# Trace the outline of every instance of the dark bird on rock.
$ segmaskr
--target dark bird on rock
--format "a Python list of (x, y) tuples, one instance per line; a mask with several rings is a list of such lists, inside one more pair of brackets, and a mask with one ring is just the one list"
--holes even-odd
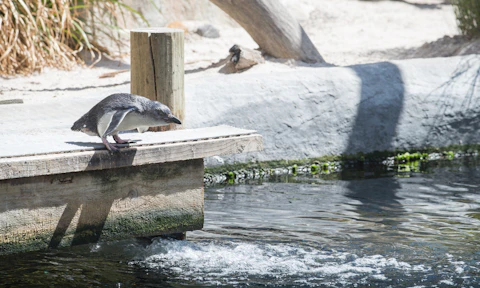
[(118, 133), (121, 131), (136, 129), (140, 132), (146, 131), (149, 127), (158, 126), (164, 126), (172, 123), (181, 124), (180, 120), (172, 114), (171, 110), (165, 105), (159, 102), (150, 100), (141, 96), (125, 93), (119, 93), (110, 95), (98, 103), (89, 111), (73, 124), (71, 128), (74, 131), (80, 131), (92, 136), (99, 136), (108, 150), (117, 152), (118, 148), (113, 144), (108, 142), (106, 137), (112, 135), (117, 144), (129, 143), (129, 140), (124, 140), (119, 137)]
[(240, 48), (237, 44), (234, 44), (229, 50), (229, 52), (231, 56), (230, 61), (236, 64), (238, 63), (240, 59), (241, 53), (242, 52)]

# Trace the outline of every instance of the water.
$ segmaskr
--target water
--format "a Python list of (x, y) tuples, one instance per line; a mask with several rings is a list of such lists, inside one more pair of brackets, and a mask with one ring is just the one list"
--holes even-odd
[(457, 161), (431, 162), (422, 173), (399, 173), (368, 168), (325, 176), (280, 176), (262, 181), (252, 181), (238, 185), (221, 185), (207, 188), (205, 192), (205, 226), (203, 230), (187, 233), (188, 241), (179, 241), (156, 238), (152, 243), (135, 240), (108, 243), (0, 257), (0, 285), (22, 287), (46, 286), (65, 287), (211, 287), (221, 286), (238, 287), (468, 287), (480, 287), (480, 165), (475, 158), (466, 158)]

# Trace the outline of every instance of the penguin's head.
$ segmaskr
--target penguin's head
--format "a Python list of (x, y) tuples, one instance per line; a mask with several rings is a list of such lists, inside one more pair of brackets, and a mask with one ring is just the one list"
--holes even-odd
[(171, 123), (182, 124), (180, 120), (175, 116), (174, 116), (169, 108), (165, 105), (158, 102), (155, 102), (154, 108), (154, 112), (155, 118), (159, 119), (157, 120), (162, 120), (168, 123)]

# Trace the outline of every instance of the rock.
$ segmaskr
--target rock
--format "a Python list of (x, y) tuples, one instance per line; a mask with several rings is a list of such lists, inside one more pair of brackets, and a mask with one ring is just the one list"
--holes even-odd
[(225, 65), (225, 66), (219, 71), (226, 74), (233, 73), (240, 71), (245, 70), (257, 64), (261, 63), (265, 63), (264, 57), (262, 55), (260, 51), (247, 48), (243, 47), (239, 45), (235, 44), (235, 45), (231, 47), (229, 51), (230, 55), (228, 57), (229, 61)]
[(478, 49), (480, 45), (480, 40), (473, 41), (464, 36), (456, 35), (452, 37), (448, 36), (444, 36), (444, 37), (432, 42), (426, 43), (414, 51), (415, 52), (408, 56), (411, 58), (419, 58), (442, 57), (446, 57), (460, 55), (474, 54), (478, 53)]
[(224, 159), (218, 156), (214, 156), (210, 157), (208, 163), (211, 164), (209, 165), (214, 167), (216, 166), (220, 166), (225, 164), (224, 161)]
[(195, 32), (196, 33), (201, 36), (203, 37), (210, 38), (218, 38), (220, 37), (220, 33), (218, 29), (214, 26), (210, 24), (204, 24), (200, 26), (199, 26)]

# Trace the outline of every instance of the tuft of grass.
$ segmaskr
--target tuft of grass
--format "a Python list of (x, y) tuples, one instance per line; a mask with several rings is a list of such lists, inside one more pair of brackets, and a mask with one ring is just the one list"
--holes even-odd
[(20, 74), (26, 75), (41, 70), (45, 67), (54, 67), (67, 70), (79, 63), (84, 63), (78, 54), (82, 51), (88, 51), (92, 57), (97, 57), (93, 63), (99, 62), (101, 56), (101, 52), (109, 54), (109, 50), (103, 47), (98, 40), (103, 38), (112, 41), (118, 45), (122, 45), (120, 35), (121, 28), (119, 23), (125, 23), (125, 13), (131, 13), (140, 18), (148, 24), (144, 17), (136, 11), (117, 0), (2, 0), (0, 4), (0, 76), (6, 76)]
[(458, 25), (463, 34), (472, 37), (476, 37), (480, 36), (480, 0), (453, 0), (452, 3), (455, 8), (455, 13), (458, 23)]

